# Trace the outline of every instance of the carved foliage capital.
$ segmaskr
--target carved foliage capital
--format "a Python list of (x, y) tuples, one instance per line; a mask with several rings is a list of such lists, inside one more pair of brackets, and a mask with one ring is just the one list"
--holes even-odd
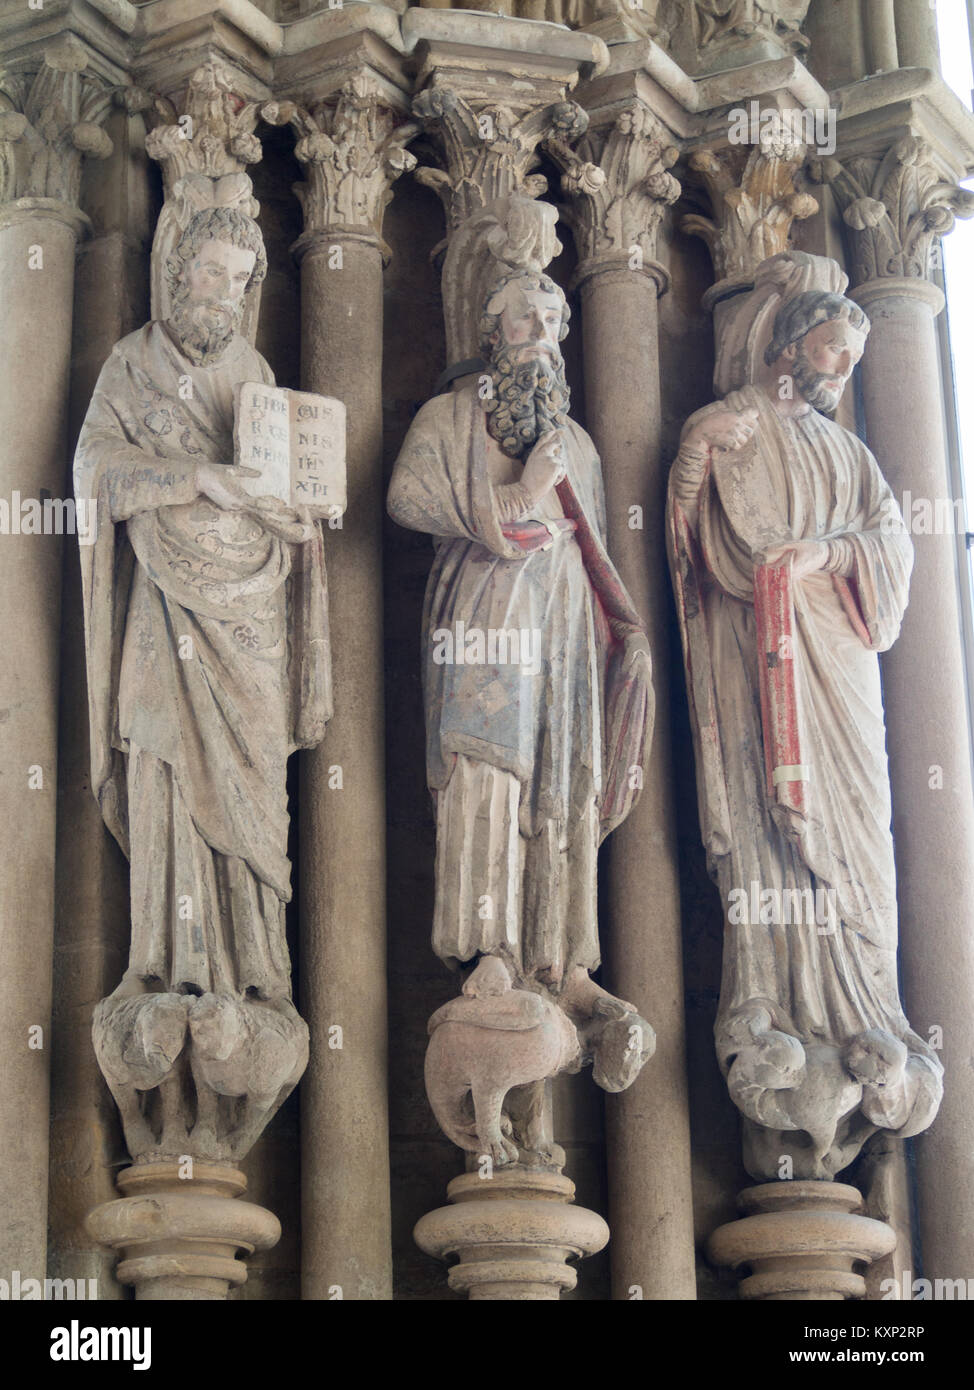
[(0, 204), (24, 198), (47, 198), (76, 206), (79, 200), (82, 157), (107, 158), (112, 152), (112, 142), (101, 127), (112, 106), (112, 90), (86, 73), (88, 57), (83, 45), (69, 35), (46, 46), (39, 66), (5, 71), (0, 76)]
[(919, 138), (908, 136), (900, 140), (882, 157), (852, 159), (843, 163), (836, 159), (810, 161), (810, 175), (814, 181), (830, 186), (847, 227), (852, 254), (850, 277), (854, 286), (885, 277), (926, 278), (930, 267), (930, 253), (933, 241), (952, 230), (956, 217), (974, 217), (974, 194), (943, 178), (936, 167), (929, 147)]
[(417, 122), (404, 121), (365, 74), (357, 74), (342, 87), (335, 102), (306, 109), (291, 101), (266, 103), (260, 112), (271, 125), (290, 124), (298, 136), (294, 154), (307, 168), (307, 181), (294, 187), (302, 204), (306, 233), (335, 228), (354, 229), (381, 238), (383, 212), (392, 195), (390, 186), (399, 176), (415, 167), (416, 159), (404, 146), (420, 131)]
[(212, 180), (243, 173), (245, 166), (261, 159), (261, 145), (254, 133), (259, 106), (234, 92), (234, 76), (230, 69), (217, 60), (202, 65), (192, 74), (181, 102), (182, 110), (171, 100), (131, 88), (127, 95), (130, 108), (143, 110), (152, 128), (146, 138), (146, 152), (162, 166), (166, 197), (170, 197), (181, 181), (189, 177), (202, 177)]
[(469, 216), (499, 199), (516, 193), (536, 198), (546, 191), (546, 179), (530, 172), (538, 164), (537, 146), (554, 141), (560, 146), (578, 138), (587, 130), (588, 118), (580, 106), (568, 100), (537, 107), (520, 116), (511, 106), (501, 104), (473, 106), (467, 99), (446, 87), (430, 87), (414, 98), (413, 109), (427, 130), (439, 137), (445, 169), (420, 168), (415, 176), (441, 196), (451, 230), (461, 225)]
[(717, 278), (752, 274), (763, 260), (787, 250), (793, 221), (810, 217), (818, 211), (817, 200), (797, 186), (796, 179), (805, 158), (805, 146), (789, 140), (763, 138), (754, 146), (730, 146), (720, 150), (702, 149), (690, 156), (689, 167), (699, 175), (709, 194), (713, 215), (709, 217), (693, 214), (683, 217), (680, 228), (686, 233), (702, 237), (710, 249)]
[(679, 152), (664, 140), (659, 124), (647, 108), (638, 103), (621, 112), (612, 124), (589, 131), (574, 152), (563, 141), (547, 140), (546, 149), (563, 169), (562, 190), (571, 200), (566, 214), (573, 228), (582, 269), (596, 265), (601, 259), (636, 258), (637, 263), (656, 260), (656, 233), (665, 208), (680, 196), (680, 184), (668, 171), (676, 161)]

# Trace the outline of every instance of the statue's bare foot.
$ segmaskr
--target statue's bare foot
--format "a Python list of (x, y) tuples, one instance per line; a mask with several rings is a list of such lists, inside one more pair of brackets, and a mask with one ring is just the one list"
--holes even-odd
[(610, 1019), (638, 1013), (633, 1005), (613, 995), (594, 982), (586, 969), (579, 966), (572, 969), (565, 978), (558, 1002), (574, 1021), (591, 1019), (595, 1017)]

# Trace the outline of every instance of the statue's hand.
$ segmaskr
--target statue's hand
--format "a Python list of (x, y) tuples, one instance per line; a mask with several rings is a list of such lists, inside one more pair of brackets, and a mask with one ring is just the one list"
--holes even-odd
[(279, 499), (271, 496), (264, 496), (251, 500), (250, 510), (267, 530), (287, 541), (293, 543), (305, 542), (312, 539), (315, 533), (315, 524), (306, 507), (295, 508), (289, 507)]
[(225, 466), (202, 461), (196, 467), (196, 481), (200, 494), (207, 497), (225, 510), (241, 510), (254, 508), (255, 499), (241, 487), (237, 479), (243, 477), (260, 477), (259, 471), (240, 466)]
[(651, 676), (652, 666), (651, 652), (646, 634), (639, 630), (627, 632), (625, 639), (623, 665), (625, 671), (637, 664), (642, 664), (647, 678)]
[(758, 419), (758, 412), (754, 407), (741, 412), (730, 410), (716, 410), (706, 416), (687, 433), (682, 443), (690, 448), (705, 451), (715, 448), (727, 451), (736, 451), (748, 443), (754, 432)]
[(803, 540), (769, 548), (755, 557), (756, 562), (771, 565), (781, 564), (790, 551), (793, 555), (792, 566), (792, 574), (795, 579), (823, 569), (829, 564), (830, 550), (827, 542), (816, 540)]
[(520, 482), (529, 493), (535, 504), (565, 477), (566, 471), (564, 439), (562, 430), (551, 430), (539, 439), (528, 456)]

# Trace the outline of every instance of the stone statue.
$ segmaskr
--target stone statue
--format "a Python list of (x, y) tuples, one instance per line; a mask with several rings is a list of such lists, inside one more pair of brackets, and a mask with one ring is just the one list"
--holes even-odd
[(701, 48), (726, 34), (749, 36), (762, 28), (785, 35), (800, 45), (804, 42), (799, 30), (809, 9), (809, 0), (693, 0), (692, 11), (697, 42)]
[[(833, 262), (788, 252), (761, 265), (750, 303), (734, 307), (718, 350), (718, 376), (749, 362), (746, 384), (692, 416), (685, 426), (668, 488), (668, 543), (685, 655), (702, 828), (710, 869), (721, 889), (726, 915), (722, 986), (716, 1028), (718, 1057), (744, 1121), (746, 1166), (753, 1176), (829, 1179), (849, 1164), (876, 1128), (911, 1136), (931, 1124), (942, 1093), (942, 1069), (935, 1051), (909, 1027), (898, 996), (896, 895), (884, 722), (877, 654), (896, 640), (907, 599), (914, 552), (895, 501), (867, 447), (830, 418), (863, 351), (870, 325), (862, 309), (834, 289), (846, 281)], [(799, 288), (810, 279), (830, 280), (833, 289)]]
[(320, 742), (331, 707), (327, 603), (321, 534), (308, 517), (273, 499), (251, 497), (241, 481), (253, 471), (232, 467), (233, 389), (244, 380), (274, 384), (270, 368), (238, 330), (246, 306), (267, 268), (258, 224), (239, 207), (198, 210), (186, 224), (166, 264), (172, 312), (120, 341), (100, 374), (74, 460), (76, 495), (97, 504), (96, 545), (81, 549), (94, 789), (107, 824), (130, 859), (132, 935), (128, 968), (118, 988), (95, 1011), (94, 1036), (99, 1062), (122, 1112), (130, 1150), (136, 1160), (189, 1153), (219, 1160), (241, 1157), (296, 1082), (308, 1059), (308, 1030), (293, 1006), (284, 913), (291, 894), (285, 764), (291, 751)]
[[(446, 1029), (469, 1026), (506, 1035), (482, 1040), (494, 1059), (488, 1088), (496, 1095), (554, 1074), (545, 1047), (538, 1049), (535, 1077), (523, 1075), (524, 1029), (542, 1026), (543, 1009), (522, 997), (525, 989), (550, 1000), (578, 1028), (581, 1053), (596, 1064), (598, 1081), (613, 1090), (629, 1084), (653, 1049), (652, 1031), (631, 1005), (616, 999), (590, 979), (599, 962), (595, 866), (600, 842), (628, 813), (638, 793), (652, 696), (645, 630), (605, 549), (604, 505), (599, 461), (590, 438), (567, 415), (569, 396), (559, 344), (567, 332), (568, 306), (560, 289), (537, 267), (502, 273), (485, 298), (479, 341), (486, 368), (480, 379), (428, 402), (414, 420), (394, 468), (387, 506), (399, 524), (433, 534), (436, 550), (424, 614), (424, 689), (427, 719), (427, 771), (438, 817), (433, 947), (442, 960), (456, 964), (482, 957), (448, 1019), (433, 1030), (432, 1054)], [(513, 1154), (498, 1138), (497, 1123), (482, 1128), (476, 1086), (471, 1082), (480, 1140), (499, 1162)], [(537, 1131), (519, 1133), (509, 1106), (516, 1146), (536, 1152)], [(566, 1044), (560, 1066), (575, 1050)]]

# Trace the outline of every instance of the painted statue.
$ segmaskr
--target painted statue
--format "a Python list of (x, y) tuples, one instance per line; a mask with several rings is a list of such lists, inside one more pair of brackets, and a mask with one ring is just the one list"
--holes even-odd
[[(121, 985), (96, 1010), (94, 1037), (102, 1068), (122, 1111), (132, 1157), (184, 1151), (211, 1157), (241, 1156), (300, 1075), (307, 1060), (308, 1030), (293, 1007), (284, 913), (291, 894), (285, 765), (291, 751), (320, 742), (331, 707), (327, 604), (321, 535), (307, 517), (270, 498), (254, 499), (242, 484), (249, 471), (233, 467), (233, 388), (242, 381), (274, 382), (269, 367), (238, 329), (249, 298), (267, 270), (259, 226), (239, 208), (221, 207), (195, 213), (166, 262), (172, 313), (121, 340), (101, 372), (80, 438), (75, 463), (76, 494), (97, 503), (98, 541), (82, 553), (94, 792), (108, 826), (128, 856), (131, 869), (131, 950)], [(189, 1071), (197, 1090), (195, 1110), (185, 1110)]]
[[(506, 1030), (515, 1051), (541, 1016), (522, 991), (546, 994), (582, 1032), (582, 1049), (609, 1090), (629, 1085), (652, 1048), (651, 1031), (629, 1003), (615, 999), (590, 978), (599, 963), (596, 868), (599, 844), (626, 817), (638, 793), (652, 697), (645, 629), (607, 553), (600, 463), (590, 437), (567, 416), (569, 397), (559, 343), (567, 332), (568, 308), (561, 290), (541, 270), (519, 269), (501, 275), (486, 298), (479, 334), (486, 371), (478, 380), (428, 402), (415, 418), (395, 465), (387, 507), (397, 523), (432, 534), (436, 548), (423, 619), (428, 782), (436, 805), (437, 837), (433, 946), (439, 957), (452, 964), (480, 961), (449, 1021)], [(510, 1160), (493, 1123), (491, 1141), (472, 1123), (467, 1147), (489, 1149), (499, 1163)], [(560, 1043), (549, 1050), (565, 1066), (574, 1049)], [(507, 968), (503, 990), (492, 987), (498, 961)], [(502, 1095), (510, 1076), (493, 1078)], [(513, 1060), (508, 1075), (522, 1074)]]
[[(834, 263), (787, 252), (760, 267), (750, 324), (747, 303), (735, 309), (718, 353), (718, 374), (751, 356), (745, 384), (692, 416), (685, 426), (668, 488), (668, 541), (687, 671), (702, 830), (710, 868), (723, 896), (726, 925), (716, 1038), (719, 1059), (744, 1120), (746, 1166), (754, 1177), (830, 1178), (849, 1164), (875, 1129), (911, 1136), (929, 1126), (941, 1101), (942, 1069), (935, 1050), (910, 1028), (898, 995), (896, 891), (879, 653), (895, 642), (906, 605), (913, 553), (900, 513), (875, 460), (861, 440), (830, 418), (863, 351), (870, 325), (861, 308), (833, 288), (796, 289), (794, 273), (844, 280)], [(753, 353), (763, 315), (765, 350)], [(791, 292), (769, 293), (790, 277)]]

